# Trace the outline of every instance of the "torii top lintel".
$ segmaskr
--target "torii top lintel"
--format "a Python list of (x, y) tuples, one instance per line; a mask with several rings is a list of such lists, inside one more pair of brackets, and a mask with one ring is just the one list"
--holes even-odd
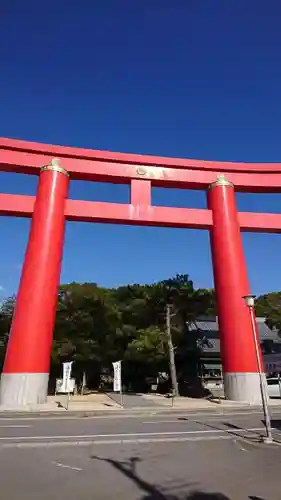
[(59, 157), (61, 166), (70, 172), (72, 179), (91, 180), (106, 182), (129, 183), (134, 179), (146, 179), (151, 181), (152, 185), (167, 187), (176, 187), (194, 189), (206, 189), (222, 172), (233, 183), (237, 191), (258, 192), (281, 192), (281, 163), (245, 163), (206, 161), (190, 159), (173, 158), (112, 152), (43, 144), (4, 138), (0, 138), (0, 170), (14, 172), (30, 174), (39, 174), (40, 168), (49, 163), (51, 158)]

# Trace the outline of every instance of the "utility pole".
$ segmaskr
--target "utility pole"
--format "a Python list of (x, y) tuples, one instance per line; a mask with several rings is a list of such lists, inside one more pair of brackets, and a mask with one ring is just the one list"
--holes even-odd
[(169, 357), (170, 371), (172, 384), (173, 394), (174, 397), (178, 397), (179, 395), (177, 377), (175, 361), (174, 348), (172, 340), (171, 329), (171, 306), (167, 303), (166, 310), (166, 330), (169, 352)]

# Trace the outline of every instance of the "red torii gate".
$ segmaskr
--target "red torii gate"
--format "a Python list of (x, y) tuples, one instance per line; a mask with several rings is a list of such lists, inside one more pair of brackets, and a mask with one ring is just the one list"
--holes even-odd
[[(281, 214), (237, 213), (235, 191), (258, 192), (281, 192), (281, 164), (253, 164), (188, 160), (108, 152), (40, 144), (8, 139), (0, 139), (0, 171), (40, 175), (36, 197), (19, 195), (0, 194), (0, 215), (32, 217), (31, 227), (1, 381), (0, 392), (0, 404), (9, 407), (46, 402), (54, 323), (63, 247), (65, 220), (109, 223), (209, 229), (210, 236), (220, 331), (226, 396), (230, 399), (254, 402), (260, 401), (259, 378), (249, 312), (241, 297), (250, 293), (240, 231), (271, 232), (281, 232)], [(86, 180), (130, 184), (131, 190), (130, 204), (108, 203), (68, 199), (69, 180)], [(208, 189), (208, 210), (200, 209), (157, 207), (151, 205), (151, 186), (196, 189)]]

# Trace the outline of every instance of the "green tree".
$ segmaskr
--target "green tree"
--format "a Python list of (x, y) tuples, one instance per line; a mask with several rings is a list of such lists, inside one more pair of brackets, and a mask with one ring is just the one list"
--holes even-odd
[(12, 319), (13, 314), (15, 305), (15, 297), (13, 296), (3, 301), (0, 310), (0, 362), (2, 367), (4, 359), (5, 352), (8, 340)]
[(255, 305), (256, 315), (262, 317), (266, 317), (266, 322), (270, 328), (276, 327), (279, 332), (281, 332), (281, 292), (271, 292), (273, 293), (266, 294), (259, 297), (258, 298)]
[[(54, 378), (60, 375), (62, 361), (70, 359), (74, 361), (74, 375), (82, 376), (83, 371), (94, 374), (95, 384), (98, 385), (100, 374), (105, 370), (110, 372), (112, 361), (123, 359), (125, 374), (144, 379), (146, 375), (155, 376), (158, 370), (168, 372), (168, 353), (165, 326), (165, 311), (167, 303), (171, 304), (173, 309), (172, 328), (173, 342), (176, 349), (177, 366), (182, 373), (185, 365), (190, 366), (190, 357), (199, 354), (195, 335), (189, 333), (188, 326), (199, 315), (207, 313), (215, 307), (214, 293), (209, 290), (195, 290), (192, 282), (187, 275), (178, 275), (172, 278), (150, 285), (135, 284), (112, 289), (103, 288), (94, 283), (73, 283), (62, 285), (59, 290), (52, 354), (52, 371)], [(16, 298), (12, 297), (3, 303), (0, 310), (0, 335), (2, 339), (2, 360), (9, 333)]]

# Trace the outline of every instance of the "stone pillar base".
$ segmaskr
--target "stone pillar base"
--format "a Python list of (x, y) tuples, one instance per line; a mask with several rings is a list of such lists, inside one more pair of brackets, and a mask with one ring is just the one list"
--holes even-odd
[(23, 408), (32, 405), (43, 404), (47, 401), (49, 373), (2, 373), (0, 387), (0, 406), (8, 408)]
[[(226, 399), (236, 401), (247, 402), (250, 404), (256, 404), (260, 405), (262, 403), (260, 382), (260, 378), (258, 373), (237, 373), (224, 373), (224, 391)], [(266, 377), (263, 373), (263, 379), (266, 390), (267, 388)]]

